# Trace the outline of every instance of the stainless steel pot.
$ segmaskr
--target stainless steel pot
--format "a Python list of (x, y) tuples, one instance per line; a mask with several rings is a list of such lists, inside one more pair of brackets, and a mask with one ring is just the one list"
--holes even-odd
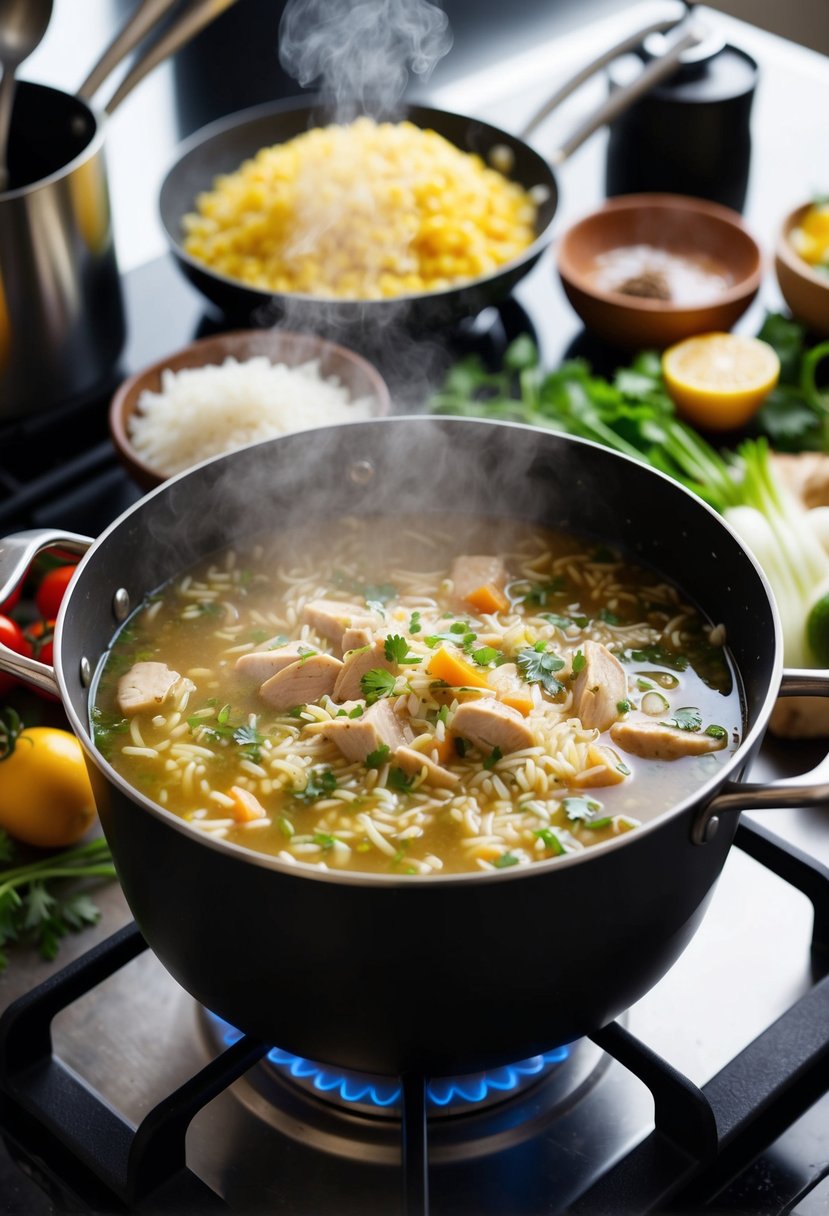
[[(665, 476), (594, 444), (526, 427), (464, 419), (411, 417), (375, 420), (291, 435), (216, 459), (167, 482), (123, 515), (95, 542), (57, 532), (23, 533), (0, 543), (0, 600), (41, 547), (89, 547), (63, 601), (55, 636), (55, 670), (0, 648), (0, 668), (58, 693), (85, 749), (101, 818), (128, 902), (150, 946), (175, 978), (202, 1003), (245, 1032), (311, 1059), (386, 1075), (417, 1067), (432, 1075), (472, 1071), (530, 1055), (603, 1027), (660, 979), (694, 935), (730, 848), (741, 808), (823, 803), (829, 798), (826, 765), (798, 781), (766, 786), (740, 780), (758, 749), (777, 693), (829, 693), (828, 673), (790, 672), (781, 681), (782, 651), (776, 610), (765, 578), (736, 536), (710, 508)], [(573, 855), (497, 872), (423, 877), (324, 871), (255, 853), (205, 835), (128, 785), (96, 750), (88, 723), (93, 675), (120, 622), (153, 590), (194, 560), (249, 535), (258, 526), (280, 528), (316, 517), (321, 527), (344, 512), (378, 516), (392, 529), (396, 513), (431, 512), (438, 528), (456, 511), (530, 519), (613, 543), (679, 584), (713, 621), (724, 624), (743, 695), (744, 728), (741, 746), (696, 791), (641, 828)]]
[(105, 161), (103, 117), (78, 98), (43, 85), (21, 81), (16, 89), (9, 148), (10, 186), (0, 197), (0, 420), (47, 409), (94, 388), (112, 373), (125, 338), (124, 314), (113, 237)]

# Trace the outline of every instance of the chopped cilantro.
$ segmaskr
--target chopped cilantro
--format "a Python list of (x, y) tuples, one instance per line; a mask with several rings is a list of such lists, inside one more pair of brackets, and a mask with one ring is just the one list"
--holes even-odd
[(546, 606), (551, 598), (565, 589), (567, 580), (560, 576), (556, 576), (550, 580), (543, 583), (529, 584), (527, 590), (519, 600), (528, 607), (536, 606), (541, 607)]
[(618, 656), (622, 662), (648, 662), (663, 666), (675, 671), (683, 671), (687, 669), (689, 662), (688, 658), (683, 654), (672, 651), (659, 644), (655, 644), (644, 647), (618, 652)]
[(384, 764), (390, 753), (390, 746), (384, 743), (374, 750), (368, 753), (365, 759), (365, 768), (378, 769)]
[(599, 614), (599, 619), (605, 623), (614, 626), (620, 624), (620, 619), (617, 614), (607, 609), (602, 609)]
[(728, 732), (721, 725), (712, 724), (707, 727), (703, 733), (715, 739), (722, 739), (726, 737)]
[(577, 675), (583, 670), (586, 665), (586, 658), (582, 651), (579, 649), (573, 657), (572, 664), (572, 672)]
[(414, 635), (422, 631), (421, 614), (419, 611), (413, 611), (410, 618), (408, 629), (409, 633)]
[(584, 628), (588, 623), (588, 618), (583, 615), (566, 616), (553, 613), (543, 613), (541, 617), (556, 627), (565, 630), (574, 625), (580, 628)]
[(301, 790), (292, 790), (294, 798), (306, 802), (311, 802), (330, 794), (337, 788), (337, 782), (333, 772), (329, 769), (313, 770), (308, 774), (305, 787)]
[(476, 664), (483, 666), (487, 666), (502, 657), (502, 653), (494, 647), (489, 646), (485, 646), (472, 651), (471, 656)]
[(384, 668), (372, 668), (361, 677), (361, 689), (365, 698), (367, 705), (371, 705), (382, 698), (390, 696), (395, 687), (396, 677), (390, 672)]
[(363, 706), (357, 703), (347, 715), (349, 719), (355, 719), (360, 718), (363, 714)]
[(495, 859), (493, 865), (497, 868), (506, 868), (514, 865), (519, 864), (520, 859), (510, 852), (506, 852)]
[(516, 657), (517, 666), (524, 680), (529, 683), (539, 683), (552, 697), (563, 691), (564, 687), (554, 674), (564, 666), (564, 660), (550, 652), (540, 652), (535, 646), (520, 650)]
[(413, 783), (413, 778), (408, 776), (400, 767), (395, 766), (390, 769), (387, 779), (387, 787), (405, 793), (410, 791)]
[(258, 762), (261, 757), (261, 746), (265, 741), (265, 737), (257, 729), (255, 724), (244, 724), (234, 729), (232, 733), (232, 739), (240, 746), (240, 750), (254, 762)]
[(292, 718), (299, 719), (306, 706), (302, 704), (293, 707), (287, 711), (287, 716)]
[(693, 732), (700, 730), (702, 722), (702, 717), (700, 711), (695, 707), (684, 707), (677, 710), (671, 718), (661, 724), (679, 729), (684, 731)]
[(384, 647), (385, 658), (391, 662), (396, 662), (400, 665), (407, 665), (418, 664), (423, 660), (418, 656), (409, 657), (409, 645), (403, 636), (395, 635), (386, 636)]

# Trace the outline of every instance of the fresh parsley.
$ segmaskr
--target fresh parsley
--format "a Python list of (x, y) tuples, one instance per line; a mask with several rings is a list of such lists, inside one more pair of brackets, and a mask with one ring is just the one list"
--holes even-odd
[(313, 770), (308, 774), (305, 787), (301, 790), (293, 790), (293, 797), (299, 800), (308, 803), (329, 795), (337, 788), (337, 782), (334, 773), (329, 769)]
[(413, 665), (421, 663), (421, 656), (411, 656), (408, 642), (402, 636), (394, 634), (386, 637), (384, 645), (384, 651), (386, 659), (391, 662), (395, 662), (399, 665)]
[(507, 868), (519, 864), (520, 859), (510, 852), (506, 852), (497, 857), (493, 862), (493, 865), (497, 868)]
[(411, 790), (413, 783), (413, 778), (407, 775), (400, 767), (394, 766), (389, 771), (387, 779), (387, 787), (398, 792), (406, 793)]
[(556, 696), (564, 690), (564, 686), (556, 677), (555, 673), (564, 667), (564, 660), (553, 653), (545, 650), (540, 651), (534, 647), (528, 647), (519, 651), (516, 656), (516, 662), (519, 670), (524, 680), (529, 683), (538, 683), (552, 696)]
[(374, 750), (368, 753), (365, 759), (365, 767), (371, 769), (379, 769), (386, 761), (390, 753), (390, 746), (384, 743)]
[(540, 615), (551, 624), (560, 629), (566, 630), (573, 626), (583, 629), (588, 625), (588, 617), (581, 615), (566, 616), (554, 613), (544, 613)]
[(502, 652), (491, 646), (484, 646), (472, 651), (471, 656), (474, 662), (480, 666), (485, 667), (503, 658)]
[(61, 939), (70, 932), (77, 932), (99, 921), (100, 911), (85, 890), (64, 893), (62, 879), (113, 879), (116, 875), (108, 845), (103, 838), (29, 864), (15, 865), (16, 849), (5, 832), (0, 831), (0, 860), (8, 864), (0, 870), (0, 973), (8, 965), (8, 958), (5, 947), (13, 943), (29, 943), (38, 949), (42, 957), (51, 960), (57, 954)]
[(603, 810), (602, 803), (579, 794), (562, 798), (562, 806), (568, 819), (575, 822), (588, 823), (596, 819), (597, 815)]
[(363, 674), (360, 681), (361, 689), (367, 705), (372, 705), (377, 701), (392, 694), (396, 681), (396, 676), (384, 668), (374, 668)]
[(408, 629), (410, 634), (415, 635), (422, 631), (421, 614), (419, 611), (413, 611), (410, 618)]
[(702, 724), (702, 717), (700, 711), (695, 707), (684, 707), (677, 710), (670, 719), (661, 723), (663, 725), (676, 728), (683, 731), (692, 732), (699, 731)]

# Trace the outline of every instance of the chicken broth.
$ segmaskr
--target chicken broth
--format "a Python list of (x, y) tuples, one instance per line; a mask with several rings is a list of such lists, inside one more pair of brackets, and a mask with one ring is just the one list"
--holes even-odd
[(147, 599), (119, 632), (102, 666), (91, 714), (96, 744), (126, 781), (201, 831), (293, 863), (404, 875), (504, 869), (571, 853), (634, 829), (694, 791), (729, 759), (741, 736), (741, 704), (721, 634), (672, 585), (608, 547), (518, 521), (426, 516), (379, 520), (350, 518), (294, 529), (206, 559)]

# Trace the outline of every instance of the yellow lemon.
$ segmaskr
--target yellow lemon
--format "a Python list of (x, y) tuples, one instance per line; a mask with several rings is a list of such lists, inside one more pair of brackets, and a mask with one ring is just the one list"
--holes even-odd
[(780, 371), (779, 359), (772, 347), (758, 339), (726, 333), (709, 333), (686, 339), (667, 349), (662, 356), (662, 369), (666, 388), (682, 418), (691, 424), (707, 431), (724, 431), (736, 429), (747, 423), (777, 383)]

